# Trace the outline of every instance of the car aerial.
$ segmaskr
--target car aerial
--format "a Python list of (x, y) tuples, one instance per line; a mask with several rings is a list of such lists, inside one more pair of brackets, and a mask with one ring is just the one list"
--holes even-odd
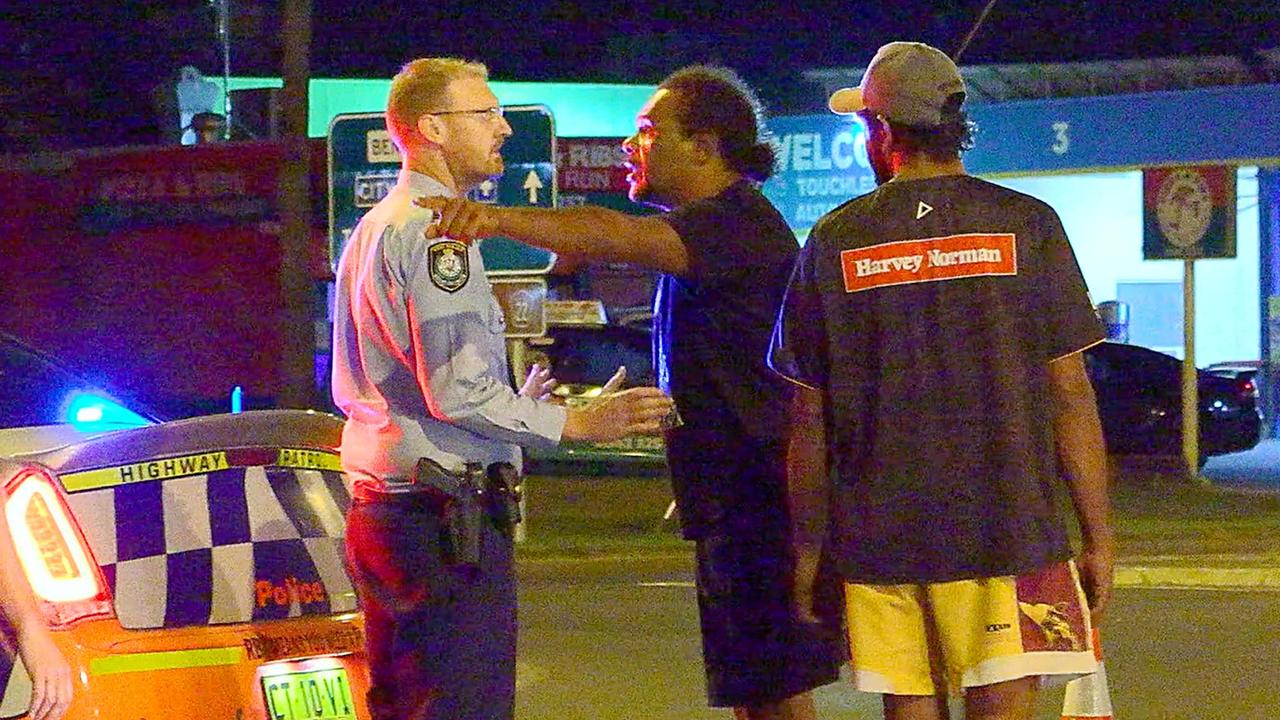
[[(1105, 341), (1085, 351), (1087, 371), (1095, 390), (1108, 451), (1116, 455), (1177, 456), (1181, 455), (1182, 411), (1181, 373), (1182, 360), (1144, 347)], [(1199, 455), (1202, 466), (1209, 456), (1249, 450), (1258, 444), (1261, 434), (1261, 421), (1257, 401), (1258, 393), (1252, 377), (1201, 369), (1197, 371), (1199, 403)]]
[[(361, 618), (343, 563), (344, 518), (349, 499), (336, 454), (342, 423), (333, 416), (312, 411), (268, 410), (155, 422), (10, 337), (0, 335), (0, 477), (11, 540), (58, 646), (71, 664), (75, 691), (67, 718), (266, 718), (272, 720), (346, 720), (369, 717), (363, 698), (368, 685)], [(0, 718), (21, 717), (28, 709), (32, 686), (10, 642), (0, 649)]]

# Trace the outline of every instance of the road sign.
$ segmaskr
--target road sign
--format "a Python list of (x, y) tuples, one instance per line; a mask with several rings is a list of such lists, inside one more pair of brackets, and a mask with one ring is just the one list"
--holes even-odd
[(1235, 258), (1236, 170), (1235, 166), (1185, 166), (1179, 167), (1146, 169), (1143, 173), (1144, 217), (1144, 260), (1179, 259)]
[(505, 320), (505, 337), (510, 338), (523, 338), (540, 337), (546, 334), (546, 324), (545, 301), (547, 289), (545, 278), (540, 277), (496, 277), (491, 282), (493, 293), (501, 306)]
[(400, 154), (386, 132), (383, 112), (337, 115), (330, 125), (327, 144), (328, 168), (329, 255), (331, 266), (336, 269), (345, 242), (363, 214), (385, 196), (396, 181), (401, 164)]
[[(384, 113), (340, 114), (332, 120), (328, 134), (329, 246), (330, 262), (335, 268), (347, 238), (365, 212), (385, 196), (396, 181), (402, 160), (385, 128)], [(514, 131), (501, 150), (506, 168), (502, 176), (484, 182), (468, 195), (474, 200), (509, 206), (553, 207), (557, 205), (554, 123), (550, 110), (542, 105), (504, 106), (504, 116)], [(532, 248), (505, 238), (492, 238), (484, 241), (481, 248), (488, 274), (515, 275), (546, 273), (555, 261), (552, 253)]]
[[(504, 107), (504, 116), (512, 128), (513, 133), (501, 149), (506, 171), (497, 181), (492, 201), (502, 206), (521, 207), (554, 207), (558, 206), (554, 119), (549, 109), (542, 105)], [(555, 254), (503, 238), (489, 238), (482, 241), (481, 249), (487, 273), (495, 275), (547, 273), (555, 261)], [(473, 199), (487, 201), (473, 193)], [(485, 189), (477, 188), (476, 193)]]

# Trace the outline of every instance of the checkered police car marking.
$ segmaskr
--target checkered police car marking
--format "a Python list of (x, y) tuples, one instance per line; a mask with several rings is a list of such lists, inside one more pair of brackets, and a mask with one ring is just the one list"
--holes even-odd
[[(356, 610), (355, 595), (343, 567), (343, 518), (351, 500), (335, 452), (285, 447), (274, 452), (272, 466), (237, 467), (227, 452), (203, 453), (61, 475), (71, 507), (113, 593), (117, 617), (126, 628), (153, 628), (236, 623)], [(11, 639), (0, 633), (0, 717), (17, 716), (28, 709), (33, 687)], [(93, 672), (133, 672), (137, 657), (111, 659)], [(193, 661), (184, 653), (167, 653), (166, 667), (185, 667)], [(246, 651), (235, 648), (237, 662)]]
[[(342, 518), (351, 500), (339, 473), (330, 470), (255, 466), (245, 468), (231, 467), (203, 475), (176, 477), (161, 481), (126, 482), (73, 493), (68, 497), (113, 592), (117, 614), (123, 627), (134, 629), (244, 622), (355, 610), (355, 595), (343, 569)], [(296, 456), (291, 464), (315, 467), (329, 465), (323, 458)]]
[(22, 660), (17, 655), (11, 641), (6, 638), (1, 638), (4, 647), (0, 647), (0, 687), (4, 688), (3, 696), (0, 700), (0, 717), (13, 717), (26, 711), (30, 705), (33, 687)]

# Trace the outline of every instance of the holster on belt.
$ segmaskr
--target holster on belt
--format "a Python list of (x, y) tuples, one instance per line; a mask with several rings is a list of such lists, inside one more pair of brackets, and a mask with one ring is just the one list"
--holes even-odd
[(521, 478), (519, 473), (510, 462), (491, 463), (486, 469), (485, 488), (484, 495), (487, 509), (496, 527), (505, 534), (510, 535), (522, 519), (520, 504), (522, 494), (520, 482)]
[(519, 507), (520, 496), (519, 474), (510, 463), (494, 463), (485, 468), (480, 463), (467, 463), (463, 472), (450, 472), (437, 463), (427, 458), (420, 458), (415, 467), (413, 482), (425, 491), (443, 496), (445, 500), (441, 514), (441, 538), (446, 561), (452, 565), (478, 566), (480, 561), (480, 542), (482, 527), (486, 515), (499, 531), (509, 536), (521, 518)]

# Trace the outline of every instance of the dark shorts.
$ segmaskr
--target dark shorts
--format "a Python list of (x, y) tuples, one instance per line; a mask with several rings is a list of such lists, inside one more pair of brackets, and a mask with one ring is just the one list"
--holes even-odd
[(356, 503), (348, 511), (346, 536), (347, 566), (365, 616), (365, 628), (372, 683), (368, 698), (373, 720), (510, 720), (514, 713), (516, 630), (516, 596), (511, 541), (486, 521), (482, 539), (480, 567), (450, 567), (442, 561), (439, 514), (429, 507), (400, 503)]
[(825, 568), (815, 589), (822, 625), (811, 628), (793, 620), (790, 605), (790, 559), (785, 537), (778, 533), (762, 533), (753, 537), (711, 535), (696, 540), (698, 595), (709, 705), (720, 707), (748, 707), (775, 702), (835, 681), (848, 654), (843, 624), (842, 587), (834, 573)]

